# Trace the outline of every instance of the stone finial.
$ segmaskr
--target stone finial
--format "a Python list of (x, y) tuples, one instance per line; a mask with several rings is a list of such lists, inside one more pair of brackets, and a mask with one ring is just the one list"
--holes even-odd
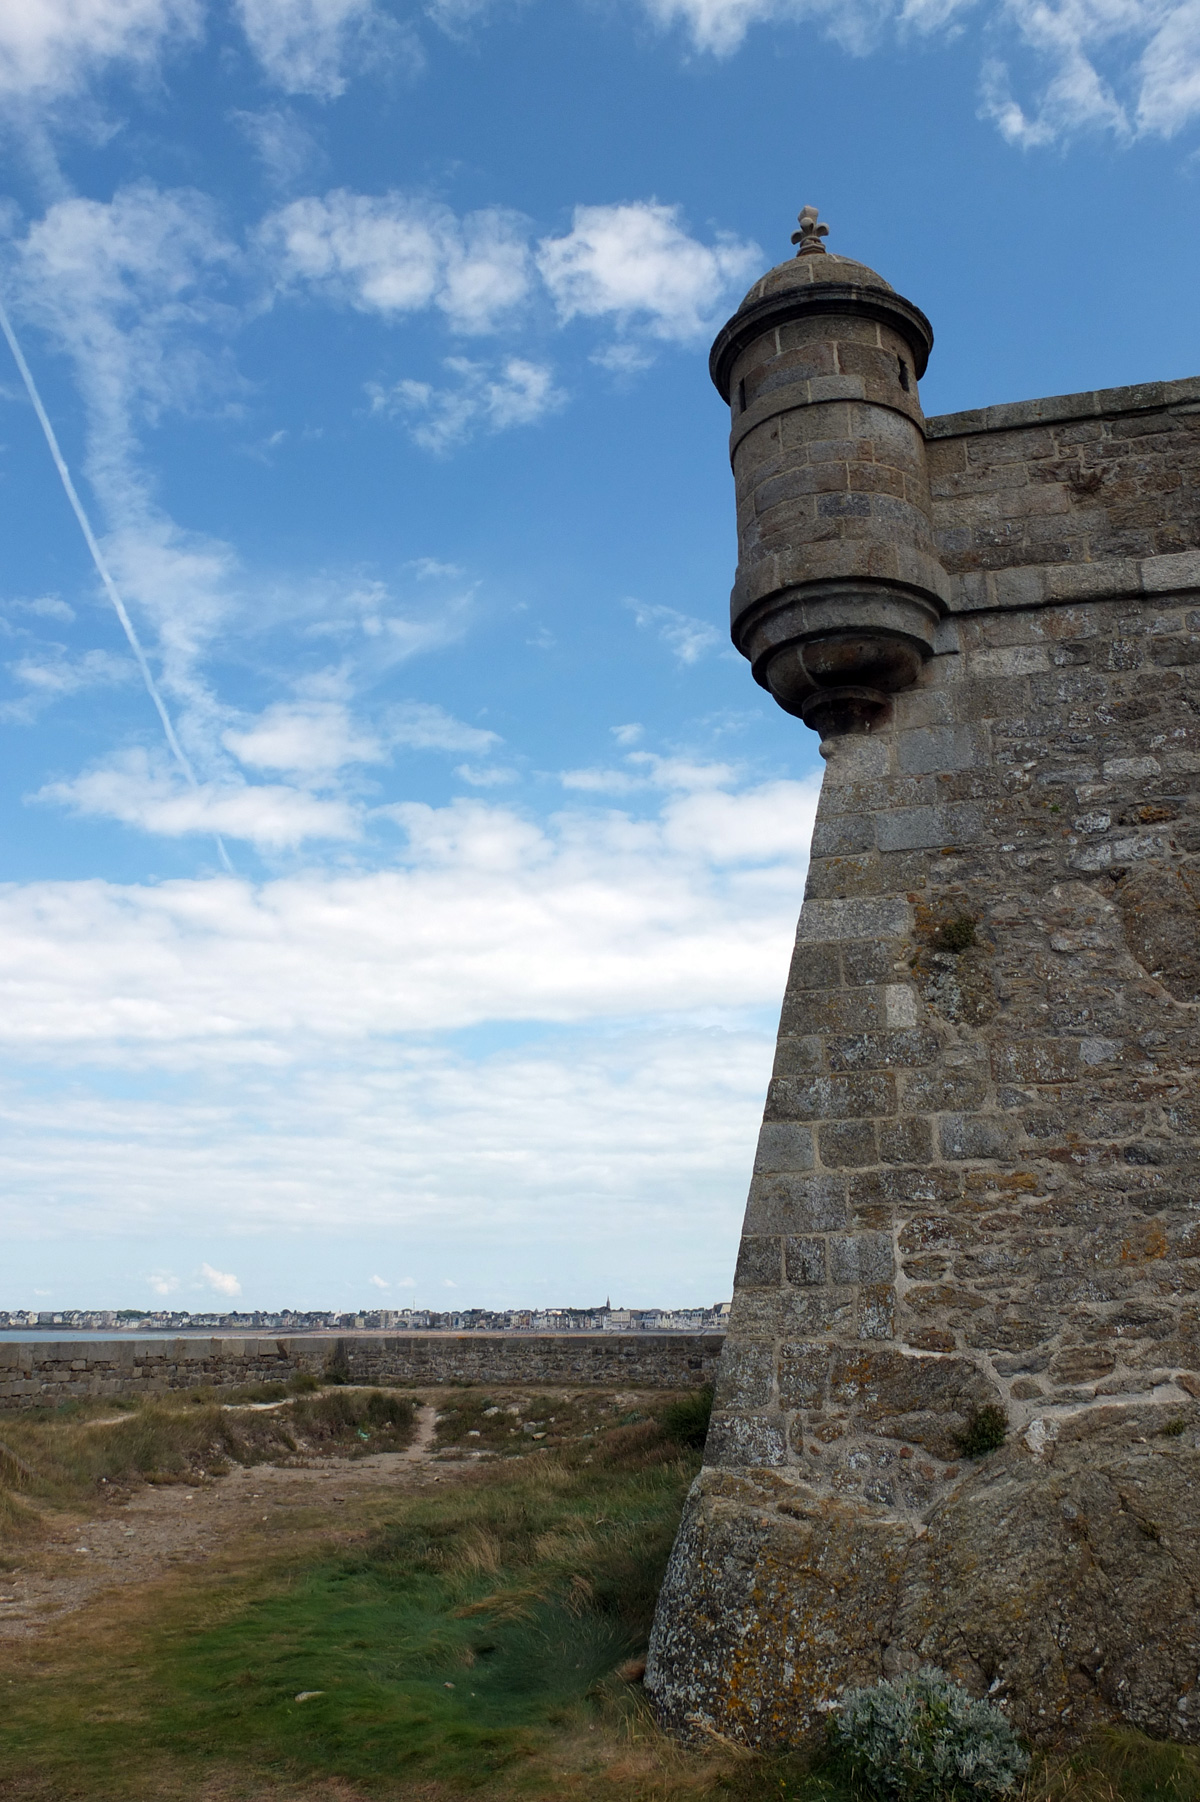
[(805, 205), (798, 216), (800, 230), (791, 234), (791, 243), (800, 245), (796, 256), (815, 254), (826, 254), (826, 247), (820, 240), (828, 234), (829, 228), (827, 224), (818, 223), (819, 209), (810, 205)]

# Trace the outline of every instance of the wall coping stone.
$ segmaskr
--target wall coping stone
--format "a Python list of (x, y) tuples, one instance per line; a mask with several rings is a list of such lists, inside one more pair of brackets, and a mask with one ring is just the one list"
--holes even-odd
[(1150, 412), (1173, 408), (1190, 411), (1200, 407), (1200, 376), (1172, 381), (1159, 381), (997, 405), (927, 418), (925, 428), (927, 439), (951, 438), (1089, 418)]

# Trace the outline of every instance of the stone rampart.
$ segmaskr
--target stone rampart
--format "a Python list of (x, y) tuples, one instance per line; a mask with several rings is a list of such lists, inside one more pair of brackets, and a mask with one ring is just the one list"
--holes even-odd
[(951, 583), (951, 611), (1022, 608), (1100, 599), (1165, 597), (1200, 588), (1200, 550), (1197, 546), (1197, 483), (1200, 478), (1200, 377), (1015, 403), (928, 419), (926, 423), (927, 454), (936, 544)]
[[(766, 1746), (812, 1733), (846, 1688), (930, 1662), (1006, 1705), (1025, 1734), (1051, 1741), (1112, 1722), (1200, 1742), (1200, 1550), (1194, 1521), (1200, 1466), (1200, 379), (1049, 398), (926, 421), (923, 438), (934, 551), (949, 583), (931, 640), (885, 609), (880, 582), (899, 580), (879, 555), (881, 409), (892, 406), (910, 443), (914, 372), (881, 335), (873, 390), (839, 349), (898, 311), (886, 283), (864, 266), (821, 256), (821, 285), (784, 264), (755, 288), (716, 342), (737, 349), (728, 387), (741, 552), (733, 634), (782, 705), (818, 725), (827, 768), (744, 1226), (710, 1435), (660, 1599), (646, 1679), (662, 1720)], [(762, 557), (761, 524), (770, 511), (777, 585), (754, 618), (775, 636), (749, 642), (740, 596)], [(832, 613), (816, 614), (826, 577), (815, 520), (862, 554)], [(835, 373), (800, 380), (782, 296), (807, 334), (837, 351)], [(794, 665), (819, 689), (819, 709), (795, 703)], [(772, 320), (759, 319), (762, 288), (774, 294)]]
[(717, 1334), (588, 1334), (515, 1336), (473, 1333), (346, 1336), (327, 1336), (35, 1342), (0, 1342), (0, 1411), (53, 1406), (69, 1400), (102, 1396), (133, 1396), (206, 1387), (219, 1391), (307, 1372), (319, 1375), (331, 1368), (353, 1383), (569, 1385), (675, 1389), (713, 1380), (724, 1336)]

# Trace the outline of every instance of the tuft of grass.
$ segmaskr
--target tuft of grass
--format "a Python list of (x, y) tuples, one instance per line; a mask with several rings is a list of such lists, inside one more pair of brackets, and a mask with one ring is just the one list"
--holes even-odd
[(660, 1416), (665, 1434), (674, 1442), (690, 1449), (703, 1450), (707, 1436), (713, 1404), (713, 1386), (709, 1383), (670, 1404)]
[(269, 1380), (221, 1390), (220, 1398), (223, 1402), (234, 1403), (277, 1403), (286, 1399), (289, 1393), (287, 1384), (283, 1381)]
[(1133, 1729), (1109, 1728), (1091, 1737), (1086, 1744), (1066, 1754), (1045, 1754), (1036, 1760), (1024, 1787), (1022, 1802), (1197, 1802), (1200, 1797), (1200, 1748), (1154, 1740)]
[(415, 1405), (410, 1398), (378, 1389), (362, 1390), (337, 1389), (332, 1392), (298, 1397), (286, 1411), (295, 1431), (308, 1444), (316, 1446), (338, 1442), (349, 1442), (352, 1455), (363, 1455), (367, 1451), (390, 1451), (402, 1449), (410, 1442), (415, 1424)]

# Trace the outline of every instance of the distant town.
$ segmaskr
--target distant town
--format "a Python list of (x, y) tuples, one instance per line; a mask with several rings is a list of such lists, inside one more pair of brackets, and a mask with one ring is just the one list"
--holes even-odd
[(680, 1332), (725, 1331), (730, 1305), (726, 1302), (706, 1307), (678, 1309), (575, 1308), (515, 1309), (504, 1310), (466, 1309), (441, 1312), (424, 1309), (372, 1309), (349, 1313), (296, 1310), (194, 1313), (174, 1310), (108, 1310), (0, 1311), (0, 1330), (151, 1332), (178, 1333), (199, 1332), (242, 1333), (267, 1330), (293, 1335), (309, 1332), (399, 1332), (420, 1331), (534, 1333), (557, 1332)]

